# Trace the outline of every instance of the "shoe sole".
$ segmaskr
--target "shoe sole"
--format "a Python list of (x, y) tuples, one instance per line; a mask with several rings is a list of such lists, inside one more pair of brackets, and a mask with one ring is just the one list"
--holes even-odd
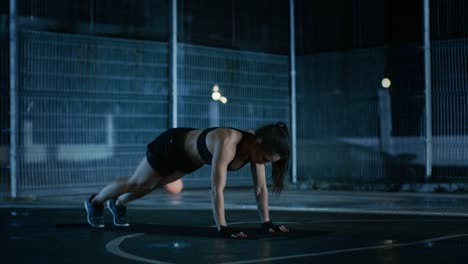
[(116, 216), (111, 208), (110, 204), (111, 200), (108, 200), (106, 204), (113, 217), (113, 224), (116, 226), (123, 226), (127, 227), (130, 225), (127, 223), (123, 224), (119, 224), (115, 222), (115, 220)]
[(90, 213), (88, 212), (91, 210), (89, 210), (87, 202), (85, 200), (84, 205), (87, 212), (87, 221), (92, 227), (99, 228), (103, 228), (105, 227), (104, 224), (98, 225), (93, 224), (90, 220), (89, 217)]

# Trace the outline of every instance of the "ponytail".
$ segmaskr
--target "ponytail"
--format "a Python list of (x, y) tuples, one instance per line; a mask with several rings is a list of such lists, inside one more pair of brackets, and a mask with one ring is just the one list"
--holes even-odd
[(256, 134), (258, 142), (260, 143), (265, 151), (269, 153), (273, 153), (278, 155), (282, 158), (276, 162), (272, 162), (272, 178), (273, 192), (278, 194), (282, 191), (283, 187), (283, 182), (289, 163), (290, 149), (289, 136), (289, 132), (288, 128), (286, 124), (282, 122), (279, 122), (275, 124), (271, 124), (263, 126), (256, 130)]
[(283, 185), (284, 177), (286, 173), (288, 167), (289, 161), (289, 156), (288, 158), (284, 158), (272, 163), (272, 174), (273, 192), (279, 194), (280, 194), (283, 188)]

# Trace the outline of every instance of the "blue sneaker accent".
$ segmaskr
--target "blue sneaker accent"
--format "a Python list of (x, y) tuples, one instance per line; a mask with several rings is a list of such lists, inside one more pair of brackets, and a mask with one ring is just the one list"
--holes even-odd
[(94, 227), (100, 228), (104, 228), (104, 223), (103, 212), (104, 206), (101, 204), (93, 203), (92, 200), (94, 198), (95, 194), (94, 194), (84, 202), (84, 205), (87, 212), (87, 220), (90, 225)]
[(115, 198), (114, 198), (107, 201), (107, 208), (109, 209), (113, 216), (113, 222), (115, 226), (129, 226), (129, 223), (127, 222), (126, 215), (126, 206), (120, 206), (115, 204), (116, 200)]

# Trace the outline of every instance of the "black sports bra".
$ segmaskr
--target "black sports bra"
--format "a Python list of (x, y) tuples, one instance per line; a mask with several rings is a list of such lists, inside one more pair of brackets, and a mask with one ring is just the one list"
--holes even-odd
[[(219, 128), (217, 127), (214, 127), (203, 130), (197, 140), (197, 149), (201, 157), (205, 162), (207, 164), (211, 165), (213, 156), (209, 151), (206, 145), (206, 137), (209, 132), (213, 130)], [(247, 136), (251, 135), (251, 134), (245, 131), (229, 127), (231, 129), (233, 129), (238, 131), (242, 133), (242, 137), (238, 145), (238, 146), (245, 140)], [(238, 168), (234, 170), (237, 170), (245, 166), (250, 160), (248, 159)], [(232, 161), (228, 164), (228, 170), (233, 171), (235, 171), (231, 169), (229, 169), (230, 166), (233, 161)]]

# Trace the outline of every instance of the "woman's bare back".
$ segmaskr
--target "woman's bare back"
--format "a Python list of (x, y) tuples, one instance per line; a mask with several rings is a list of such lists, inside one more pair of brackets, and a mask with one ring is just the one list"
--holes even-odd
[[(221, 140), (225, 137), (234, 137), (234, 140), (231, 141), (232, 147), (237, 148), (237, 145), (242, 137), (242, 133), (232, 129), (228, 128), (220, 128), (212, 131), (207, 135), (206, 145), (208, 149), (212, 154), (214, 151), (214, 146), (217, 140)], [(205, 163), (198, 151), (197, 145), (197, 141), (199, 137), (203, 130), (193, 130), (186, 134), (184, 145), (185, 151), (192, 161), (196, 164), (201, 165)], [(235, 157), (230, 165), (230, 169), (234, 170), (237, 169), (245, 164), (245, 160), (249, 157), (248, 156), (237, 151)]]

